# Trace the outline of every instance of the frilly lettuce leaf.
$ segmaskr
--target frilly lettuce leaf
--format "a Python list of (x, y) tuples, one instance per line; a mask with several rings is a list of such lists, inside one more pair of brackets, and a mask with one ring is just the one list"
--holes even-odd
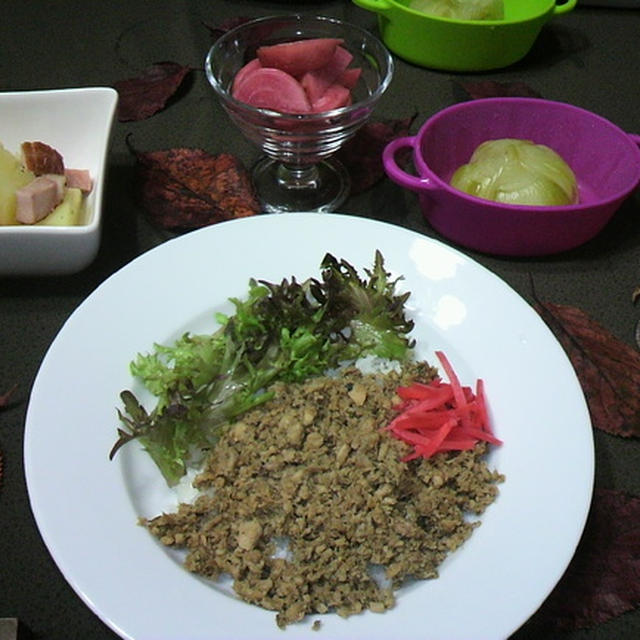
[(220, 328), (208, 335), (185, 334), (172, 346), (156, 345), (151, 353), (137, 355), (130, 366), (131, 372), (157, 400), (154, 408), (148, 412), (129, 389), (121, 393), (123, 409), (117, 411), (121, 425), (110, 458), (126, 443), (138, 438), (158, 466), (169, 485), (175, 485), (185, 473), (189, 460), (199, 452), (213, 445), (224, 427), (243, 413), (270, 399), (269, 386), (276, 381), (300, 382), (368, 354), (403, 362), (411, 355), (414, 343), (408, 336), (414, 324), (405, 314), (405, 305), (410, 293), (396, 293), (396, 282), (385, 269), (382, 254), (377, 250), (372, 268), (363, 279), (349, 263), (326, 254), (321, 264), (321, 277), (298, 282), (295, 277), (275, 283), (250, 279), (247, 299), (232, 298), (236, 313), (229, 316), (217, 315)]

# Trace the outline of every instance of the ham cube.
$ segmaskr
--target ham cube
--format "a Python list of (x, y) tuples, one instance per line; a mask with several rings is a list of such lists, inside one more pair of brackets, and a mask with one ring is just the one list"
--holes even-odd
[(65, 169), (64, 173), (68, 188), (79, 188), (85, 195), (91, 192), (93, 185), (89, 170), (81, 169)]
[(25, 224), (33, 224), (41, 220), (51, 213), (62, 200), (59, 196), (58, 184), (53, 180), (44, 176), (39, 176), (25, 186), (16, 191), (16, 218), (18, 222)]
[(233, 95), (235, 99), (260, 108), (265, 108), (286, 113), (307, 113), (312, 109), (304, 90), (298, 81), (286, 72), (273, 68), (262, 67), (254, 70), (248, 74)]
[(67, 180), (65, 175), (57, 174), (46, 174), (42, 177), (49, 179), (56, 185), (56, 192), (58, 197), (61, 202), (64, 197), (65, 193), (65, 188), (67, 185)]
[(316, 38), (289, 42), (259, 47), (257, 51), (257, 55), (263, 67), (270, 67), (279, 69), (294, 76), (299, 76), (307, 71), (323, 67), (331, 60), (338, 45), (342, 44), (343, 40), (332, 38)]
[(338, 79), (345, 71), (353, 59), (353, 55), (347, 50), (341, 46), (337, 46), (331, 59), (327, 64), (318, 69), (308, 71), (302, 75), (300, 82), (307, 93), (308, 98), (312, 103), (318, 100), (332, 84), (336, 83)]

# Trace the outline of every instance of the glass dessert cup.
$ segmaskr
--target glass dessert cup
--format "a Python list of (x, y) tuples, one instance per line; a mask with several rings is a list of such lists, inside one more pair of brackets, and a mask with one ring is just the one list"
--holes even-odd
[[(324, 212), (336, 210), (348, 197), (350, 186), (349, 175), (340, 162), (331, 156), (369, 119), (376, 104), (389, 85), (393, 74), (393, 60), (384, 45), (373, 35), (360, 27), (332, 18), (313, 16), (290, 15), (256, 19), (232, 29), (217, 40), (206, 56), (205, 67), (206, 74), (224, 109), (246, 138), (266, 154), (253, 167), (252, 178), (265, 212), (317, 211)], [(255, 57), (257, 47), (309, 38), (340, 38), (353, 57), (350, 67), (360, 67), (362, 71), (358, 82), (351, 92), (353, 101), (349, 106), (317, 113), (285, 113), (252, 106), (234, 99), (231, 93), (232, 82), (238, 70)]]

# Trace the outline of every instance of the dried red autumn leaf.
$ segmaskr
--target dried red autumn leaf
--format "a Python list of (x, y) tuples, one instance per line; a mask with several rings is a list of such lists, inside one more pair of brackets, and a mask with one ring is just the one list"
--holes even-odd
[(251, 20), (252, 18), (245, 16), (237, 16), (228, 19), (217, 25), (211, 25), (204, 23), (211, 35), (213, 42), (226, 33), (226, 32)]
[(580, 543), (566, 572), (532, 621), (551, 630), (572, 630), (592, 627), (636, 608), (640, 605), (640, 498), (621, 491), (599, 489), (595, 491), (590, 514)]
[(573, 365), (586, 397), (593, 425), (597, 428), (611, 434), (625, 437), (640, 436), (640, 353), (617, 338), (583, 311), (575, 307), (537, 301), (535, 307), (562, 345)]
[(385, 174), (382, 162), (382, 153), (386, 145), (392, 140), (399, 137), (408, 135), (410, 127), (416, 116), (416, 115), (403, 119), (389, 119), (377, 121), (371, 121), (362, 126), (351, 139), (336, 153), (336, 157), (340, 160), (347, 170), (351, 179), (351, 193), (356, 194), (368, 189), (380, 180)]
[(137, 160), (138, 176), (138, 194), (142, 205), (152, 220), (160, 227), (174, 231), (183, 231), (201, 227), (225, 220), (250, 216), (260, 212), (260, 207), (249, 174), (238, 159), (227, 153), (211, 154), (201, 149), (187, 148), (174, 148), (148, 152), (134, 152)]
[(142, 120), (148, 118), (164, 108), (169, 100), (176, 92), (191, 69), (175, 62), (168, 61), (155, 63), (146, 69), (139, 76), (115, 82), (114, 87), (117, 91), (119, 96), (118, 107), (118, 120), (122, 122)]
[(465, 82), (459, 84), (471, 98), (476, 99), (494, 97), (542, 97), (538, 92), (525, 83), (519, 81), (507, 82), (503, 82), (488, 80), (483, 81)]
[(0, 409), (4, 408), (8, 406), (11, 398), (19, 386), (15, 383), (9, 390), (0, 395)]

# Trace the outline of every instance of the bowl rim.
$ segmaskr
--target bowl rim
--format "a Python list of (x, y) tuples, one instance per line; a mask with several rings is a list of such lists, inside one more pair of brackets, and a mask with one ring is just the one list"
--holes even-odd
[(102, 168), (100, 177), (93, 176), (94, 183), (92, 191), (87, 197), (93, 199), (93, 213), (92, 218), (87, 224), (52, 226), (33, 224), (20, 224), (0, 225), (0, 236), (22, 236), (26, 234), (35, 236), (44, 235), (58, 236), (63, 235), (79, 236), (86, 235), (93, 235), (101, 228), (102, 222), (103, 193), (106, 180), (107, 161), (111, 134), (118, 101), (118, 93), (115, 88), (104, 85), (95, 86), (5, 91), (0, 92), (0, 102), (5, 98), (27, 98), (31, 96), (44, 97), (58, 95), (79, 95), (96, 94), (101, 95), (108, 99), (104, 113), (106, 117), (107, 125), (104, 131), (104, 148), (100, 156), (98, 163)]
[[(598, 114), (578, 106), (565, 102), (533, 97), (506, 96), (472, 99), (457, 103), (444, 108), (431, 115), (420, 127), (414, 138), (412, 157), (420, 176), (437, 184), (439, 188), (454, 196), (461, 198), (477, 205), (482, 204), (504, 210), (515, 210), (544, 213), (553, 212), (581, 211), (610, 204), (626, 197), (640, 185), (640, 148), (629, 134), (609, 120)], [(452, 186), (440, 177), (425, 161), (421, 152), (421, 141), (430, 127), (441, 118), (453, 112), (472, 108), (478, 104), (516, 104), (514, 103), (535, 104), (544, 103), (552, 107), (576, 111), (595, 120), (615, 131), (628, 142), (630, 151), (637, 158), (636, 175), (634, 183), (612, 195), (590, 202), (579, 202), (574, 204), (545, 206), (502, 203), (474, 196)]]
[[(293, 120), (305, 122), (323, 121), (330, 118), (349, 113), (356, 113), (373, 105), (385, 92), (391, 83), (395, 70), (395, 65), (392, 55), (380, 39), (364, 28), (347, 21), (328, 16), (299, 14), (295, 13), (287, 15), (270, 15), (252, 19), (234, 27), (218, 38), (208, 51), (205, 58), (205, 74), (210, 84), (221, 99), (250, 114), (267, 116), (279, 120)], [(235, 99), (231, 94), (222, 87), (215, 77), (211, 70), (211, 60), (214, 50), (246, 28), (266, 23), (290, 21), (294, 24), (308, 22), (330, 24), (346, 27), (355, 31), (379, 48), (385, 59), (387, 71), (376, 89), (365, 99), (347, 106), (326, 111), (310, 113), (299, 113), (281, 112), (266, 108), (256, 107)]]
[[(464, 19), (430, 14), (415, 8), (409, 6), (398, 0), (383, 0), (398, 10), (405, 11), (418, 19), (425, 21), (441, 22), (456, 25), (464, 25), (481, 28), (485, 25), (494, 28), (497, 26), (516, 25), (538, 20), (553, 12), (556, 6), (563, 7), (572, 1), (568, 0), (559, 5), (556, 0), (546, 0), (546, 7), (530, 14), (529, 16), (517, 19)], [(373, 10), (372, 6), (369, 10)]]

